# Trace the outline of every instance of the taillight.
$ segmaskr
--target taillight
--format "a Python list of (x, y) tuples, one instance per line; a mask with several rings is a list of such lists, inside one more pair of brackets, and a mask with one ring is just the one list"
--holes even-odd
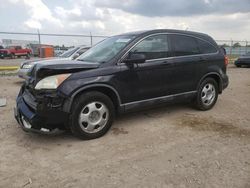
[(224, 63), (226, 67), (229, 63), (229, 59), (225, 54), (224, 59)]

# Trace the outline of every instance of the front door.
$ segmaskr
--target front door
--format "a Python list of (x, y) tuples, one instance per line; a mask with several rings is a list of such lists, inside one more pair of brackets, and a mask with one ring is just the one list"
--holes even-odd
[(145, 38), (130, 50), (127, 56), (132, 53), (143, 54), (146, 56), (146, 62), (139, 64), (132, 64), (130, 65), (123, 63), (119, 66), (121, 67), (120, 78), (121, 85), (124, 89), (121, 97), (127, 99), (122, 103), (136, 103), (142, 101), (146, 101), (150, 100), (164, 96), (172, 94), (172, 90), (174, 86), (174, 81), (173, 74), (174, 68), (171, 57), (171, 50), (169, 50), (168, 36), (165, 34), (155, 34)]

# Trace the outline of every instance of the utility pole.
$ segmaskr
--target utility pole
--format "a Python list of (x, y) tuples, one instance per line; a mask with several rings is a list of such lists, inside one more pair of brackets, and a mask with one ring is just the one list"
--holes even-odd
[(39, 46), (39, 55), (41, 58), (41, 40), (40, 33), (39, 29), (37, 30), (38, 34)]
[(93, 44), (93, 39), (91, 31), (90, 34), (90, 38), (91, 48)]
[(38, 34), (39, 45), (41, 45), (41, 42), (40, 33), (39, 29), (37, 30)]

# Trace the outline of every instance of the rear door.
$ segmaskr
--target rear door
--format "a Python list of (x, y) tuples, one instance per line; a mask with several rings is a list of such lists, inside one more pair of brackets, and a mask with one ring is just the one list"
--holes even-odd
[(25, 49), (21, 49), (23, 48), (20, 46), (16, 46), (15, 49), (15, 55), (26, 55), (27, 53)]
[(174, 90), (173, 92), (177, 94), (179, 93), (183, 93), (196, 90), (196, 85), (198, 77), (197, 78), (198, 65), (203, 61), (201, 53), (197, 43), (196, 38), (195, 38), (191, 36), (180, 34), (169, 34), (170, 39), (174, 57), (173, 61), (175, 68), (173, 74), (174, 79), (175, 77), (174, 86)]
[(215, 46), (209, 42), (205, 40), (201, 39), (197, 39), (198, 45), (202, 55), (202, 58), (203, 62), (201, 62), (198, 66), (198, 68), (197, 77), (201, 79), (203, 76), (213, 69), (218, 70), (218, 69), (214, 67), (219, 66), (220, 66), (219, 68), (220, 70), (220, 67), (225, 67), (224, 61), (224, 57), (218, 53), (218, 47)]

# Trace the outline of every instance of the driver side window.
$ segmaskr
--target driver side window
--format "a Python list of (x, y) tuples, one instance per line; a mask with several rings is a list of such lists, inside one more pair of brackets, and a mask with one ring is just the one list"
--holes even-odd
[(130, 52), (130, 53), (143, 54), (145, 55), (146, 59), (147, 60), (163, 58), (166, 58), (170, 56), (170, 53), (168, 45), (168, 39), (166, 34), (158, 34), (160, 35), (156, 35), (148, 37), (143, 40), (133, 48)]

